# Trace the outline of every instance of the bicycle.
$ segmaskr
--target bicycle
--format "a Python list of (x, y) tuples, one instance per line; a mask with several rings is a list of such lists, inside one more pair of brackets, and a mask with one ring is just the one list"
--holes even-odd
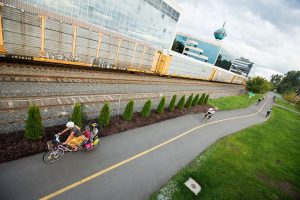
[(205, 121), (207, 121), (214, 115), (210, 113), (211, 114), (205, 114), (201, 121), (201, 123)]
[[(57, 161), (63, 157), (65, 151), (66, 152), (74, 152), (74, 150), (70, 149), (67, 145), (63, 145), (60, 141), (59, 136), (58, 134), (55, 134), (55, 139), (54, 137), (53, 141), (49, 141), (47, 142), (47, 146), (49, 151), (44, 154), (43, 157), (43, 161), (46, 163), (52, 163)], [(82, 147), (77, 146), (80, 148)]]

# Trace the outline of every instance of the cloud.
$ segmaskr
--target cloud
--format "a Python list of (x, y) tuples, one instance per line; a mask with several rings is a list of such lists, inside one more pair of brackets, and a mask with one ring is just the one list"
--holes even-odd
[[(233, 53), (234, 57), (245, 57), (254, 62), (256, 66), (254, 70), (266, 75), (270, 73), (285, 73), (290, 70), (300, 70), (300, 15), (300, 3), (296, 0), (292, 1), (276, 0), (245, 0), (241, 1), (229, 0), (218, 1), (214, 0), (201, 1), (195, 0), (178, 0), (177, 3), (184, 9), (179, 21), (178, 31), (191, 34), (203, 38), (213, 38), (213, 33), (217, 28), (221, 27), (224, 21), (227, 20), (226, 28), (228, 36), (222, 42), (223, 47)], [(268, 70), (259, 70), (263, 68)]]

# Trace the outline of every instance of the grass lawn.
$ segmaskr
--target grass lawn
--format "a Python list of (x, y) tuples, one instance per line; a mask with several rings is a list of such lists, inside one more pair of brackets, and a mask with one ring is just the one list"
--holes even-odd
[[(279, 199), (300, 199), (300, 115), (295, 114), (278, 107), (274, 107), (271, 118), (266, 122), (262, 124), (253, 126), (230, 136), (225, 137), (214, 144), (201, 154), (193, 161), (170, 180), (157, 192), (150, 197), (151, 200), (162, 199), (187, 200), (192, 199), (210, 200), (217, 199), (231, 200), (241, 199), (246, 200)], [(201, 185), (202, 191), (196, 196), (183, 184), (190, 176)]]
[(233, 96), (223, 97), (216, 99), (211, 99), (207, 102), (210, 104), (216, 107), (220, 110), (225, 110), (238, 109), (245, 108), (251, 105), (252, 104), (256, 103), (259, 98), (263, 96), (262, 94), (256, 94), (255, 96), (249, 99), (247, 95)]
[(300, 111), (296, 109), (295, 105), (284, 101), (282, 99), (276, 98), (276, 103), (280, 105), (295, 111), (299, 112)]

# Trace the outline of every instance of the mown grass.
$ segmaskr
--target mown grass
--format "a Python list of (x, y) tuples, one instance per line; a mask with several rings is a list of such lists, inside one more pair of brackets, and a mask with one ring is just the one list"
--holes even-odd
[[(150, 197), (151, 200), (162, 199), (187, 200), (192, 199), (211, 200), (216, 199), (220, 200), (237, 199), (249, 200), (260, 199), (298, 199), (300, 195), (300, 136), (299, 132), (300, 128), (300, 116), (294, 113), (290, 112), (278, 107), (274, 107), (271, 119), (262, 124), (253, 126), (228, 137), (223, 138), (210, 147), (176, 175), (157, 192)], [(201, 185), (202, 191), (196, 196), (183, 184), (190, 176)]]
[(225, 110), (238, 109), (245, 108), (251, 105), (252, 104), (256, 103), (259, 98), (263, 96), (262, 94), (257, 94), (253, 97), (248, 99), (248, 95), (233, 96), (223, 97), (216, 99), (210, 99), (208, 102), (208, 104), (210, 104), (216, 107), (220, 110)]
[(292, 104), (285, 101), (281, 99), (277, 98), (276, 99), (276, 103), (282, 106), (298, 112), (300, 111), (296, 109), (295, 104)]

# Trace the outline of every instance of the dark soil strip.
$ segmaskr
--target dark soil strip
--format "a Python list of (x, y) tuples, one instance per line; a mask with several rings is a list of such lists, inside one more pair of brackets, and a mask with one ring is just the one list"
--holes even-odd
[[(47, 151), (47, 147), (46, 142), (51, 139), (53, 135), (65, 129), (65, 125), (59, 125), (57, 126), (49, 127), (45, 128), (45, 135), (42, 139), (35, 141), (29, 141), (24, 138), (24, 132), (22, 131), (6, 134), (0, 134), (0, 163), (6, 162), (18, 159), (24, 157)], [(150, 117), (146, 119), (141, 116), (140, 113), (134, 113), (133, 120), (129, 122), (125, 121), (119, 116), (113, 116), (110, 121), (110, 125), (107, 127), (101, 129), (99, 135), (103, 137), (121, 132), (139, 127), (145, 126), (151, 124), (192, 113), (206, 112), (211, 105), (202, 105), (200, 106), (196, 106), (189, 109), (185, 109), (181, 110), (176, 109), (172, 112), (165, 110), (165, 112), (161, 114), (158, 114), (154, 111), (152, 111)], [(68, 136), (68, 134), (64, 134), (61, 138), (63, 142)], [(88, 122), (91, 123), (97, 121), (96, 119)]]

